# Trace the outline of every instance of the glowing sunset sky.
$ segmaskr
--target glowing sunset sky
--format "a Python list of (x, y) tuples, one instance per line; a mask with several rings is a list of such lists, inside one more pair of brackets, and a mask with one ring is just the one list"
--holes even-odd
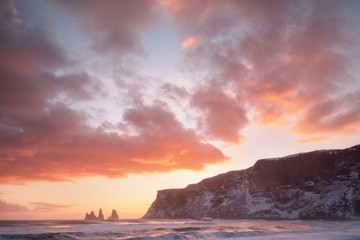
[(86, 211), (103, 209), (106, 218), (116, 208), (121, 218), (141, 217), (155, 198), (158, 189), (183, 187), (219, 173), (250, 167), (257, 159), (325, 148), (344, 148), (360, 143), (360, 1), (240, 0), (197, 0), (191, 1), (173, 0), (124, 0), (120, 1), (80, 0), (0, 0), (0, 219), (82, 219)]

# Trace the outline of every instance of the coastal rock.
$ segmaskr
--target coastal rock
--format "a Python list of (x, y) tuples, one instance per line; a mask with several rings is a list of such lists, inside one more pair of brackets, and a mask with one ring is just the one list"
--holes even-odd
[(170, 218), (223, 218), (227, 219), (248, 218), (279, 219), (339, 219), (347, 219), (360, 218), (360, 144), (353, 147), (341, 150), (322, 150), (292, 155), (280, 158), (258, 160), (253, 166), (245, 170), (233, 171), (203, 180), (196, 184), (192, 184), (183, 189), (170, 189), (158, 191), (156, 199), (143, 218), (151, 219)]
[(119, 218), (118, 214), (117, 214), (116, 210), (113, 209), (110, 217), (108, 217), (108, 220), (118, 220)]
[(104, 220), (104, 216), (102, 212), (102, 211), (101, 207), (99, 210), (99, 214), (98, 217), (94, 214), (94, 210), (93, 212), (92, 210), (90, 214), (86, 213), (84, 220), (93, 220), (100, 221)]
[(98, 220), (98, 219), (94, 213), (94, 211), (90, 211), (92, 212), (89, 214), (87, 212), (84, 220)]
[(98, 220), (104, 220), (104, 216), (102, 212), (102, 209), (100, 208), (98, 216)]

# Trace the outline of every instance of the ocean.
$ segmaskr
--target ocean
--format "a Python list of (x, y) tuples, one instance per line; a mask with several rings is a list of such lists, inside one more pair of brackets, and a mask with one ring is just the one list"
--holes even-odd
[(263, 240), (272, 239), (285, 239), (348, 240), (360, 240), (360, 220), (346, 221), (334, 221), (312, 220), (303, 221), (299, 220), (276, 221), (256, 220), (206, 220), (202, 221), (192, 220), (146, 220), (141, 219), (135, 220), (103, 221), (104, 222), (75, 220), (54, 220), (32, 221), (0, 221), (0, 240), (14, 239), (25, 240), (29, 239), (40, 240), (44, 239), (48, 240), (52, 239), (61, 240), (98, 240), (140, 239), (144, 240), (151, 239), (245, 239)]

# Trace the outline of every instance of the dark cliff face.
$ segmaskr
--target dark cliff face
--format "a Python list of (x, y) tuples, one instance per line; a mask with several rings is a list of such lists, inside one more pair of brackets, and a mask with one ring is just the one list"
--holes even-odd
[(201, 218), (205, 217), (224, 218), (260, 218), (277, 219), (318, 218), (355, 218), (360, 217), (360, 145), (341, 150), (323, 150), (298, 154), (276, 159), (263, 159), (256, 162), (254, 166), (244, 170), (230, 172), (206, 179), (196, 184), (192, 184), (183, 189), (171, 189), (159, 191), (156, 199), (143, 218)]

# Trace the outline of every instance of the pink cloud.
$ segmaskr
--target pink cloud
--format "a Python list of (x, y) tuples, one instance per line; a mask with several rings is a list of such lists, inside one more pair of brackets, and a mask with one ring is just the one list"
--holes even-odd
[(162, 95), (166, 95), (168, 97), (173, 100), (186, 100), (190, 97), (190, 93), (183, 87), (180, 87), (174, 84), (168, 83), (166, 83), (162, 85), (160, 90)]
[(184, 49), (189, 48), (197, 46), (201, 41), (199, 37), (195, 36), (190, 36), (188, 37), (187, 37), (183, 40), (182, 45)]
[(34, 208), (31, 210), (36, 211), (56, 211), (65, 209), (73, 207), (74, 205), (55, 204), (51, 203), (39, 202), (29, 202), (29, 204)]
[[(241, 129), (246, 126), (245, 116), (250, 116), (249, 121), (256, 121), (262, 124), (285, 124), (299, 134), (314, 135), (335, 132), (347, 134), (358, 127), (360, 123), (357, 112), (359, 112), (358, 101), (354, 95), (359, 89), (359, 79), (350, 71), (350, 67), (360, 61), (354, 52), (359, 52), (360, 47), (353, 31), (359, 19), (353, 10), (355, 2), (319, 1), (310, 2), (298, 1), (220, 1), (172, 1), (164, 5), (171, 14), (184, 36), (200, 36), (201, 44), (195, 49), (185, 52), (185, 66), (194, 71), (205, 71), (207, 78), (203, 80), (212, 85), (215, 78), (217, 90), (201, 92), (201, 99), (214, 99), (200, 105), (197, 101), (192, 101), (194, 107), (203, 109), (203, 125), (207, 126), (204, 131), (210, 136), (231, 142), (236, 136), (241, 137)], [(225, 88), (237, 97), (228, 102), (216, 98), (216, 91), (223, 92)], [(212, 127), (226, 130), (226, 137), (208, 130)], [(220, 125), (219, 116), (223, 119), (233, 119), (235, 124)], [(217, 103), (223, 109), (233, 109), (233, 111), (225, 111), (215, 110)], [(246, 106), (246, 110), (235, 112), (234, 107)], [(195, 90), (194, 99), (199, 98), (199, 93)]]
[[(156, 172), (166, 172), (181, 169), (201, 170), (208, 164), (222, 163), (228, 158), (218, 149), (204, 140), (193, 130), (185, 128), (165, 104), (158, 102), (146, 105), (134, 95), (130, 87), (126, 88), (131, 98), (122, 119), (119, 115), (119, 124), (104, 124), (100, 128), (95, 128), (89, 124), (90, 118), (85, 110), (77, 110), (71, 104), (75, 102), (92, 100), (102, 92), (102, 85), (86, 73), (72, 72), (61, 75), (52, 73), (52, 69), (60, 69), (69, 62), (62, 48), (38, 25), (39, 32), (27, 29), (28, 25), (17, 22), (16, 5), (11, 1), (0, 3), (0, 19), (9, 19), (1, 22), (0, 35), (0, 49), (5, 49), (7, 54), (0, 56), (0, 183), (19, 184), (31, 181), (61, 181), (94, 176), (121, 177), (131, 173)], [(97, 28), (103, 27), (107, 23), (115, 24), (115, 14), (124, 13), (120, 28), (128, 20), (135, 21), (132, 26), (143, 26), (150, 16), (142, 13), (151, 9), (153, 4), (149, 1), (139, 2), (126, 1), (112, 2), (102, 10), (95, 1), (84, 2), (72, 1), (67, 3), (82, 14), (88, 15), (88, 11), (100, 11), (96, 17), (105, 17)], [(9, 59), (8, 56), (18, 56), (21, 61), (17, 64), (17, 59)], [(105, 128), (110, 125), (111, 133)], [(187, 91), (178, 90), (179, 94)], [(18, 43), (22, 50), (18, 51)]]
[(26, 212), (30, 211), (27, 207), (19, 204), (11, 203), (5, 201), (0, 199), (0, 211), (4, 213), (13, 212)]
[(311, 134), (312, 132), (321, 133), (337, 133), (341, 132), (350, 133), (357, 133), (360, 129), (360, 91), (358, 90), (344, 96), (331, 97), (327, 99), (320, 100), (317, 102), (312, 104), (300, 120), (295, 127), (295, 131), (296, 131), (302, 134)]
[(33, 202), (27, 203), (32, 206), (31, 207), (30, 209), (29, 207), (19, 204), (15, 203), (11, 203), (0, 199), (0, 211), (4, 213), (24, 212), (37, 211), (35, 212), (42, 211), (57, 211), (73, 207), (75, 205), (68, 205), (58, 204), (39, 202)]
[(204, 129), (207, 136), (230, 142), (237, 143), (241, 140), (239, 132), (247, 123), (246, 111), (243, 105), (236, 97), (231, 95), (231, 93), (226, 93), (215, 81), (209, 86), (201, 86), (194, 94), (191, 103), (202, 111), (204, 118), (200, 122), (200, 128)]

